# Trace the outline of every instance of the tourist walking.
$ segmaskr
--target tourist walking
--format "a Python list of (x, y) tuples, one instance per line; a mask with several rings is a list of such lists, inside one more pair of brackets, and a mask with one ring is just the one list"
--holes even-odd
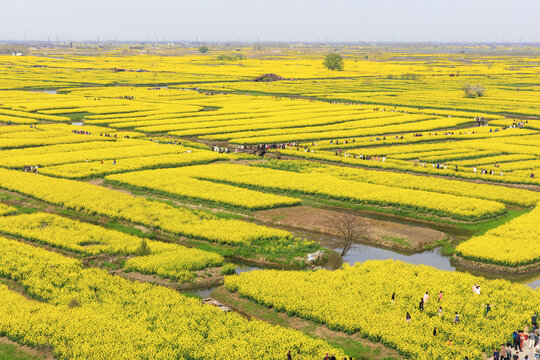
[(507, 346), (506, 350), (507, 356), (507, 360), (511, 360), (512, 354), (512, 348), (510, 343), (508, 343)]
[(513, 341), (513, 347), (516, 352), (519, 348), (519, 351), (522, 351), (520, 341), (520, 336), (517, 331), (514, 331), (512, 335)]
[(506, 360), (507, 358), (507, 353), (506, 346), (503, 344), (502, 343), (500, 350), (500, 356), (501, 360)]
[(488, 315), (492, 308), (492, 306), (488, 303), (487, 305), (486, 303), (485, 317), (488, 317)]

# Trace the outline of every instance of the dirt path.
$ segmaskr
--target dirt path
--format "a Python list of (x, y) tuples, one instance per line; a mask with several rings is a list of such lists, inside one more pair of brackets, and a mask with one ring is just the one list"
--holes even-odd
[(383, 359), (405, 359), (394, 350), (386, 347), (379, 343), (375, 343), (363, 338), (358, 334), (350, 335), (342, 332), (334, 331), (323, 325), (297, 317), (291, 317), (284, 313), (277, 312), (273, 309), (270, 309), (243, 298), (238, 294), (229, 292), (223, 285), (212, 292), (211, 297), (228, 306), (240, 313), (251, 318), (256, 318), (271, 324), (299, 330), (310, 335), (327, 341), (335, 345), (342, 347), (347, 352), (352, 348), (357, 351), (359, 345), (365, 348), (362, 359), (376, 360)]
[[(409, 251), (415, 251), (420, 250), (435, 242), (443, 240), (446, 236), (443, 232), (423, 227), (401, 224), (396, 222), (376, 220), (360, 216), (356, 216), (357, 220), (363, 227), (367, 229), (367, 237), (366, 242), (375, 244), (379, 246)], [(288, 226), (331, 235), (339, 236), (338, 231), (327, 224), (327, 220), (329, 216), (339, 215), (339, 211), (315, 208), (304, 206), (295, 206), (297, 207), (280, 208), (260, 211), (255, 214), (254, 218), (259, 221), (276, 225)]]

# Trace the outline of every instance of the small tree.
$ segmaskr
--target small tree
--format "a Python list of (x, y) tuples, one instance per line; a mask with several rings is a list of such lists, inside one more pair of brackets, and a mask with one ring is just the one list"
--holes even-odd
[(151, 250), (148, 244), (146, 239), (143, 238), (139, 246), (136, 250), (136, 255), (139, 256), (151, 255)]
[(337, 213), (332, 213), (326, 217), (326, 225), (332, 229), (341, 236), (343, 248), (341, 256), (345, 256), (350, 249), (353, 243), (358, 240), (366, 237), (369, 232), (370, 226), (363, 222), (359, 221), (358, 217), (349, 213), (335, 212)]
[(329, 69), (333, 71), (334, 70), (343, 70), (344, 66), (344, 64), (342, 56), (338, 54), (334, 53), (329, 53), (326, 57), (323, 63), (324, 66)]
[(198, 50), (199, 52), (204, 54), (204, 53), (208, 52), (209, 48), (205, 45), (201, 45), (203, 46), (200, 46)]
[(484, 86), (479, 84), (475, 85), (472, 85), (468, 83), (466, 83), (463, 87), (463, 91), (464, 91), (466, 96), (470, 98), (482, 97), (484, 96), (486, 91)]

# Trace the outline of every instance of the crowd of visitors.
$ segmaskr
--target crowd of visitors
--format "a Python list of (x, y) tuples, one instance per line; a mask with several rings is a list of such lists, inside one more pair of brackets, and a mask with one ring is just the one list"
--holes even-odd
[(213, 144), (212, 149), (214, 152), (225, 153), (230, 153), (230, 149), (227, 147), (221, 147)]
[(23, 171), (25, 172), (38, 173), (38, 165), (24, 165), (23, 167)]
[[(71, 133), (86, 135), (91, 135), (91, 132), (83, 130), (75, 130), (77, 129), (71, 131), (73, 132)], [(99, 135), (102, 136), (102, 134)]]

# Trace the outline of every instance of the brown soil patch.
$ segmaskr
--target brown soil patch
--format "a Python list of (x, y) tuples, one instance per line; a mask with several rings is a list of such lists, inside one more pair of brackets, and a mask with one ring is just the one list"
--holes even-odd
[(104, 179), (92, 179), (87, 182), (93, 185), (102, 185), (104, 181)]
[(132, 226), (134, 227), (134, 228), (141, 231), (141, 232), (145, 233), (149, 233), (150, 231), (151, 230), (147, 227), (142, 225), (137, 224)]
[(342, 332), (332, 330), (327, 327), (308, 320), (278, 312), (273, 309), (267, 308), (242, 297), (236, 293), (229, 292), (223, 285), (212, 292), (211, 297), (228, 306), (234, 310), (250, 318), (256, 318), (271, 324), (294, 329), (301, 331), (307, 334), (336, 344), (345, 345), (351, 340), (369, 348), (371, 352), (367, 353), (365, 359), (375, 360), (376, 359), (405, 359), (396, 351), (389, 348), (380, 343), (375, 343), (364, 338), (358, 334), (354, 334), (350, 335)]
[[(438, 241), (442, 240), (447, 236), (442, 232), (427, 228), (396, 223), (394, 222), (377, 220), (364, 217), (357, 215), (357, 221), (367, 229), (367, 235), (365, 241), (369, 243), (373, 243), (379, 246), (409, 251), (414, 251), (423, 249), (428, 245)], [(339, 215), (338, 211), (301, 206), (296, 207), (280, 208), (260, 211), (255, 214), (255, 219), (267, 223), (278, 225), (289, 226), (336, 236), (340, 234), (326, 222), (329, 216)]]
[(12, 341), (5, 337), (0, 337), (0, 343), (5, 344), (13, 345), (14, 346), (22, 352), (41, 359), (47, 360), (51, 360), (55, 359), (53, 353), (50, 349), (42, 349), (38, 350), (25, 345), (22, 345)]

